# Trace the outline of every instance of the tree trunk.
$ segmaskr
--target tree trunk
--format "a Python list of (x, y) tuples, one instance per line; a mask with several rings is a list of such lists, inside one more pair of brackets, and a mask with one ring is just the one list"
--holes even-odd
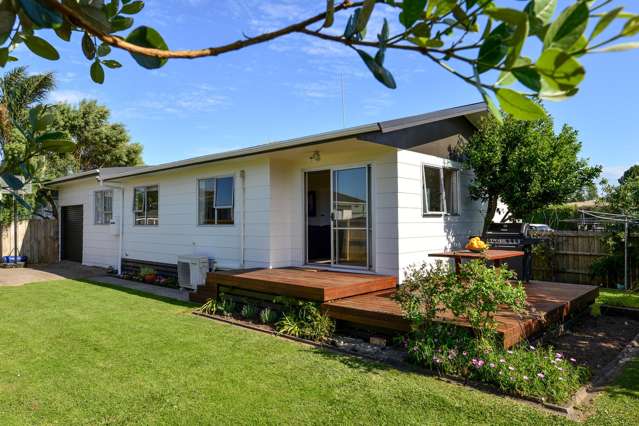
[(498, 197), (496, 196), (490, 196), (488, 200), (486, 215), (485, 215), (482, 233), (482, 237), (484, 240), (489, 227), (493, 220), (495, 213), (496, 213)]

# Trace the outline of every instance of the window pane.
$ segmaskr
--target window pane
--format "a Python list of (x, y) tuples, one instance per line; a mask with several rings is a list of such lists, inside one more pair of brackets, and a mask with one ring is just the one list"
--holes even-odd
[(234, 223), (233, 218), (233, 209), (231, 208), (218, 208), (217, 211), (217, 224), (232, 224)]
[(233, 207), (233, 177), (226, 177), (224, 178), (216, 178), (216, 187), (215, 206), (219, 208), (220, 207)]
[(215, 214), (213, 200), (214, 202), (215, 188), (215, 179), (199, 180), (199, 201), (198, 208), (199, 224), (215, 224)]
[(442, 212), (442, 198), (440, 182), (440, 169), (429, 167), (424, 167), (424, 181), (425, 201), (426, 212)]
[(158, 190), (157, 186), (152, 187), (146, 187), (146, 224), (151, 225), (157, 225), (159, 222), (159, 209)]
[(144, 210), (144, 189), (142, 188), (138, 188), (134, 189), (134, 211), (137, 212), (143, 212)]
[(444, 177), (444, 183), (446, 203), (446, 212), (452, 214), (457, 213), (456, 187), (457, 171), (452, 169), (443, 169)]
[(104, 223), (103, 220), (103, 198), (104, 192), (100, 191), (94, 193), (94, 224), (100, 224)]

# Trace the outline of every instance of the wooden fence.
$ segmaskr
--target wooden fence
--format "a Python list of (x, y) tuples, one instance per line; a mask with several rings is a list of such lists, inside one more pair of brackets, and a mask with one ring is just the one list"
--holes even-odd
[[(623, 282), (623, 260), (617, 267), (616, 278), (605, 278), (593, 276), (591, 265), (597, 260), (606, 257), (608, 253), (604, 239), (608, 234), (598, 232), (576, 231), (555, 231), (550, 235), (546, 235), (549, 244), (537, 246), (533, 260), (533, 278), (539, 280), (584, 284), (614, 286), (614, 281)], [(629, 262), (631, 282), (637, 286), (639, 279), (639, 263), (631, 257)], [(629, 241), (631, 245), (637, 246), (639, 242), (639, 234), (631, 234)]]
[[(19, 255), (28, 256), (28, 263), (39, 263), (43, 264), (50, 263), (58, 263), (59, 243), (58, 220), (41, 220), (33, 219), (31, 220), (19, 221), (17, 226), (18, 248)], [(0, 230), (0, 252), (2, 256), (14, 255), (14, 229), (13, 224), (2, 226)]]

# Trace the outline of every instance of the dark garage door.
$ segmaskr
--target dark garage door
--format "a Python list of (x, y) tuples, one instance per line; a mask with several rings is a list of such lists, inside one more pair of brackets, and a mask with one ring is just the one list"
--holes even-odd
[(62, 245), (61, 256), (62, 260), (66, 260), (82, 262), (83, 219), (83, 205), (75, 206), (63, 206), (61, 212), (61, 225)]

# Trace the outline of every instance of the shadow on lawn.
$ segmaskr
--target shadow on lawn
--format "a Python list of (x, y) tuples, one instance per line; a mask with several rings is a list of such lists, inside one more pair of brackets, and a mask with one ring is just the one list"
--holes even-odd
[(176, 306), (188, 308), (193, 308), (199, 306), (199, 304), (187, 301), (182, 301), (158, 295), (151, 294), (143, 291), (121, 286), (99, 282), (88, 279), (76, 279), (75, 281), (83, 283), (107, 288), (123, 292), (129, 294), (167, 303)]
[(382, 362), (367, 358), (357, 354), (343, 353), (329, 347), (324, 347), (322, 348), (317, 348), (313, 349), (314, 353), (328, 360), (337, 361), (351, 369), (367, 373), (396, 369), (389, 365)]

